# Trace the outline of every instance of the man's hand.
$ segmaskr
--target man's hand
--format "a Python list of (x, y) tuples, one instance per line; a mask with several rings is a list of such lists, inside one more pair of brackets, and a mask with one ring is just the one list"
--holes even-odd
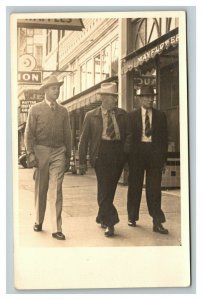
[(31, 168), (36, 167), (37, 169), (38, 165), (38, 161), (34, 153), (30, 153), (28, 156), (27, 163), (28, 161), (28, 167)]

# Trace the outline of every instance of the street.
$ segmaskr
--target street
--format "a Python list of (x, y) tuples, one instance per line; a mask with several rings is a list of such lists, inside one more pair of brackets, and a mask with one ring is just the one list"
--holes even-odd
[[(145, 197), (145, 192), (143, 191), (140, 213), (140, 218), (135, 228), (127, 226), (127, 210), (126, 206), (127, 192), (127, 187), (122, 184), (118, 184), (114, 202), (119, 214), (120, 221), (115, 227), (115, 234), (114, 238), (108, 238), (104, 236), (104, 230), (95, 221), (97, 211), (96, 188), (96, 179), (93, 169), (88, 170), (87, 175), (72, 175), (70, 172), (65, 174), (63, 185), (63, 232), (66, 236), (66, 241), (59, 241), (52, 238), (48, 202), (47, 205), (46, 214), (42, 232), (33, 232), (34, 216), (34, 192), (33, 169), (25, 169), (19, 166), (19, 202), (14, 211), (16, 228), (15, 234), (19, 236), (19, 244), (23, 247), (87, 247), (91, 246), (98, 247), (153, 246), (179, 246), (181, 237), (180, 190), (172, 190), (162, 191), (162, 208), (165, 214), (167, 221), (164, 225), (169, 231), (169, 235), (162, 235), (152, 231), (152, 220), (148, 213)], [(14, 204), (17, 203), (15, 197)]]

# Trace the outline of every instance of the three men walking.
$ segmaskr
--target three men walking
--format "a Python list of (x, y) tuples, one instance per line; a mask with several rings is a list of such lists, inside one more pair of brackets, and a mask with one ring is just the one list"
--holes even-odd
[[(98, 211), (96, 220), (105, 230), (104, 235), (109, 238), (114, 236), (115, 226), (119, 221), (118, 212), (114, 204), (114, 199), (117, 185), (125, 164), (128, 160), (129, 170), (127, 203), (128, 225), (134, 228), (139, 218), (139, 214), (142, 191), (143, 187), (144, 173), (146, 173), (146, 198), (149, 213), (153, 220), (153, 231), (166, 235), (169, 231), (163, 227), (165, 216), (161, 208), (161, 183), (162, 171), (166, 163), (167, 151), (167, 124), (165, 114), (153, 108), (154, 92), (151, 86), (143, 86), (140, 93), (141, 101), (141, 108), (128, 113), (124, 110), (117, 107), (118, 96), (116, 83), (110, 82), (101, 84), (100, 95), (102, 103), (100, 107), (86, 113), (80, 137), (79, 148), (80, 173), (84, 173), (86, 169), (86, 157), (89, 152), (91, 166), (95, 169), (97, 181), (97, 195)], [(31, 107), (29, 113), (25, 133), (25, 141), (28, 157), (29, 166), (36, 168), (34, 176), (35, 182), (35, 199), (36, 217), (33, 231), (41, 231), (45, 215), (47, 198), (49, 199), (51, 215), (52, 231), (52, 237), (63, 241), (66, 237), (62, 232), (62, 184), (65, 170), (69, 168), (71, 152), (71, 132), (68, 111), (56, 102), (59, 96), (60, 87), (64, 82), (59, 82), (55, 76), (50, 76), (42, 86), (45, 96), (45, 100)]]

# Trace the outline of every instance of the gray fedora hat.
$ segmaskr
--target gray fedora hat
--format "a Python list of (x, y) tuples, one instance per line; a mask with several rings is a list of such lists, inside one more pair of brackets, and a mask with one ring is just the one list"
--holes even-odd
[(105, 95), (103, 94), (108, 95), (106, 94), (110, 95), (113, 95), (118, 96), (117, 88), (117, 84), (114, 82), (110, 82), (106, 83), (102, 83), (101, 85), (101, 88), (99, 92), (100, 95)]

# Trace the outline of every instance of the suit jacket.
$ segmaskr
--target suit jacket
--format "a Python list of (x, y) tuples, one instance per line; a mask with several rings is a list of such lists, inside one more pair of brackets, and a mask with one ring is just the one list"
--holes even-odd
[[(167, 126), (167, 122), (166, 117), (164, 113), (156, 109), (152, 109), (152, 159), (152, 166), (162, 166), (166, 162), (167, 156), (168, 141)], [(141, 108), (137, 110), (130, 112), (128, 118), (128, 126), (130, 134), (130, 157), (137, 157), (139, 149), (138, 145), (141, 143), (142, 129), (142, 121)]]
[[(81, 165), (86, 163), (86, 158), (87, 152), (89, 147), (90, 162), (93, 167), (95, 166), (95, 161), (98, 156), (99, 148), (101, 141), (102, 137), (103, 125), (103, 120), (102, 116), (101, 107), (95, 109), (86, 113), (84, 121), (80, 138), (79, 147), (79, 161)], [(123, 143), (123, 148), (125, 153), (129, 153), (129, 146), (127, 128), (127, 114), (125, 110), (116, 107), (115, 111), (116, 119), (120, 132), (120, 138)]]

